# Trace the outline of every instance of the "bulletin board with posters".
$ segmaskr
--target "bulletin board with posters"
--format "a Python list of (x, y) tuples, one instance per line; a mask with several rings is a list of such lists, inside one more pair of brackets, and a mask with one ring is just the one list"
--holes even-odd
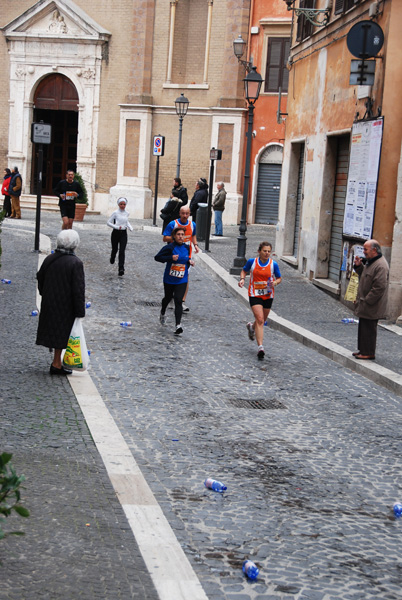
[(353, 124), (345, 207), (343, 229), (343, 235), (367, 240), (371, 238), (373, 226), (382, 141), (384, 118), (380, 117), (374, 120), (357, 122)]

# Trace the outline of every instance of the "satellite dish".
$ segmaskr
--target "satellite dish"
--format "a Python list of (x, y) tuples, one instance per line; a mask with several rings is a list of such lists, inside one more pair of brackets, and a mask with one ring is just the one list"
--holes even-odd
[(382, 48), (384, 41), (384, 34), (380, 26), (375, 22), (367, 20), (363, 20), (355, 24), (350, 30), (347, 36), (347, 46), (351, 54), (356, 57), (362, 59), (374, 58)]

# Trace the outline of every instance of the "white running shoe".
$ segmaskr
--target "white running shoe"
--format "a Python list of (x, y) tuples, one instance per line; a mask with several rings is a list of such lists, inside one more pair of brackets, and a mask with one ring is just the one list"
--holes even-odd
[(255, 333), (252, 322), (248, 322), (246, 326), (248, 331), (248, 335), (250, 340), (254, 341), (255, 337)]
[(187, 307), (184, 303), (183, 301), (182, 308), (183, 312), (188, 312), (190, 311), (189, 307)]
[(174, 335), (179, 335), (183, 333), (183, 329), (181, 325), (181, 324), (177, 325), (176, 324), (176, 328), (174, 333), (176, 334)]

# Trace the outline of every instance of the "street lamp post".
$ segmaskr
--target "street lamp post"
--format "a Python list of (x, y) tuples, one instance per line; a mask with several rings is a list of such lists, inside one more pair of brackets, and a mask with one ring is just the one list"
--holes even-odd
[(260, 74), (256, 71), (256, 67), (252, 66), (250, 71), (244, 79), (245, 90), (245, 94), (248, 105), (248, 116), (247, 141), (245, 165), (242, 206), (241, 221), (240, 221), (238, 242), (237, 251), (237, 255), (234, 259), (233, 267), (230, 269), (230, 273), (238, 276), (246, 262), (246, 243), (247, 239), (245, 234), (247, 229), (247, 212), (250, 172), (250, 167), (251, 149), (253, 125), (254, 111), (254, 105), (258, 98), (263, 80)]
[(182, 92), (180, 96), (175, 100), (175, 104), (176, 112), (179, 117), (179, 131), (178, 152), (176, 172), (176, 177), (179, 178), (180, 176), (181, 146), (182, 134), (182, 127), (183, 119), (187, 112), (189, 104), (189, 101)]

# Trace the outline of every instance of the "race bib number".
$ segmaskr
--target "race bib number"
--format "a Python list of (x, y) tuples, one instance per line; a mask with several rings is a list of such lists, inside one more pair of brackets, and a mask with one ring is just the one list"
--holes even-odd
[(65, 199), (70, 201), (75, 199), (74, 194), (75, 193), (70, 191), (66, 191), (65, 195)]
[(185, 273), (185, 265), (181, 264), (172, 264), (170, 270), (169, 275), (173, 277), (179, 278), (183, 278)]
[(269, 294), (268, 286), (268, 282), (256, 282), (254, 283), (255, 295), (257, 296), (261, 296)]

